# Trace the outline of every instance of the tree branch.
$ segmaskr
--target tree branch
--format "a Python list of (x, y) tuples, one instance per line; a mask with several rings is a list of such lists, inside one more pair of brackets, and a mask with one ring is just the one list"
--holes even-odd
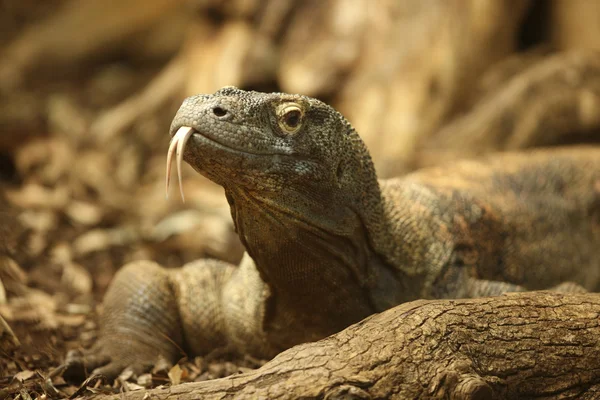
[(140, 399), (197, 398), (208, 399), (229, 397), (282, 399), (287, 398), (383, 398), (450, 398), (455, 399), (526, 398), (542, 396), (547, 399), (600, 394), (600, 296), (595, 294), (562, 294), (546, 292), (530, 292), (491, 298), (460, 300), (414, 301), (370, 317), (332, 336), (317, 342), (296, 346), (282, 353), (258, 370), (213, 381), (185, 384), (148, 391), (131, 392), (111, 397), (115, 399)]

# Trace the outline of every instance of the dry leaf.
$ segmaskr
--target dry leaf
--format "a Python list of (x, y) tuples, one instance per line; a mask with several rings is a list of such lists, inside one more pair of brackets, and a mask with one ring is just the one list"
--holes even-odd
[(0, 348), (7, 351), (15, 349), (19, 347), (20, 343), (18, 339), (6, 321), (5, 321), (0, 314)]
[(59, 186), (50, 189), (36, 183), (30, 183), (25, 185), (19, 190), (10, 190), (6, 192), (6, 196), (11, 202), (24, 208), (63, 209), (67, 204), (69, 200), (69, 193), (67, 187)]
[(0, 276), (0, 305), (2, 305), (6, 304), (7, 300), (6, 296), (6, 292)]
[(4, 276), (8, 286), (8, 281), (14, 281), (22, 284), (26, 284), (28, 279), (27, 275), (19, 265), (10, 257), (0, 256), (0, 275)]
[(103, 212), (101, 208), (97, 205), (89, 202), (79, 201), (72, 201), (68, 206), (65, 211), (68, 216), (75, 222), (84, 225), (96, 225), (101, 221), (103, 216)]
[(58, 218), (55, 212), (48, 210), (27, 210), (20, 214), (19, 219), (23, 225), (37, 232), (45, 233), (50, 230), (55, 228), (58, 224)]
[[(54, 317), (58, 322), (60, 325), (65, 326), (75, 327), (83, 325), (85, 322), (86, 317), (84, 314), (74, 315), (66, 315), (58, 314)], [(89, 308), (88, 306), (87, 310), (89, 313)]]
[(159, 355), (155, 364), (151, 372), (155, 375), (160, 373), (169, 371), (173, 364), (161, 355)]
[(126, 381), (128, 382), (123, 382), (123, 384), (124, 388), (128, 391), (136, 391), (145, 389), (144, 387), (139, 385), (135, 383), (130, 382)]
[(47, 395), (51, 398), (55, 399), (64, 398), (58, 390), (57, 390), (52, 381), (51, 378), (45, 378), (42, 384), (41, 385), (46, 395)]
[(134, 372), (131, 368), (127, 367), (129, 368), (125, 368), (117, 378), (117, 380), (124, 383), (125, 382), (133, 377), (134, 373)]
[(124, 228), (106, 229), (96, 229), (88, 231), (77, 238), (73, 244), (73, 248), (77, 256), (81, 256), (93, 252), (105, 250), (113, 246), (121, 246), (132, 242), (138, 239), (138, 234), (134, 229), (123, 227)]
[(32, 398), (29, 393), (26, 389), (21, 389), (19, 392), (20, 395), (22, 400), (32, 400)]
[(56, 303), (55, 298), (40, 290), (29, 288), (25, 288), (26, 290), (22, 296), (11, 298), (9, 302), (9, 307), (11, 320), (31, 324), (33, 329), (52, 330), (56, 329), (60, 325), (56, 319)]
[(68, 263), (63, 266), (63, 271), (61, 279), (61, 283), (65, 288), (69, 294), (78, 295), (86, 295), (91, 293), (93, 285), (92, 278), (89, 272), (85, 268), (78, 264), (74, 263)]
[(168, 373), (168, 376), (172, 385), (176, 385), (180, 383), (181, 381), (182, 374), (183, 372), (181, 368), (178, 364), (175, 364), (170, 370)]
[(19, 382), (23, 382), (31, 378), (36, 375), (35, 371), (27, 370), (23, 370), (25, 371), (21, 371), (14, 375), (14, 377), (15, 379), (21, 381)]
[(148, 373), (147, 373), (139, 376), (137, 380), (137, 384), (143, 387), (148, 388), (152, 386), (152, 374)]

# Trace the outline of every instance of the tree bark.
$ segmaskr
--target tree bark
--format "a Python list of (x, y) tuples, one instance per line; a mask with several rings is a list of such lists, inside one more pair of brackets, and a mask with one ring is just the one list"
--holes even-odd
[(600, 296), (595, 294), (562, 294), (546, 292), (529, 292), (490, 298), (459, 300), (415, 301), (372, 316), (332, 336), (317, 342), (296, 346), (282, 353), (258, 370), (218, 380), (186, 384), (148, 391), (127, 392), (111, 398), (117, 399), (170, 398), (188, 399), (255, 398), (282, 399), (293, 398), (348, 399), (394, 398), (399, 399), (424, 398), (475, 399), (527, 398), (542, 397), (546, 399), (589, 398), (600, 395)]

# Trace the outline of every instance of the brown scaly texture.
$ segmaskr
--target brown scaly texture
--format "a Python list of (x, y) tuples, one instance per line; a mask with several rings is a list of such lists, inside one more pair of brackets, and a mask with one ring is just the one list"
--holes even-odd
[(461, 162), (446, 168), (425, 170), (396, 180), (378, 181), (368, 151), (349, 123), (336, 110), (317, 100), (299, 95), (247, 92), (229, 86), (213, 94), (189, 97), (178, 111), (171, 128), (171, 136), (183, 125), (194, 129), (183, 158), (199, 172), (224, 187), (236, 229), (248, 253), (238, 267), (216, 261), (200, 260), (177, 270), (166, 270), (151, 262), (136, 262), (121, 269), (106, 296), (99, 344), (82, 356), (71, 354), (70, 363), (81, 362), (111, 377), (127, 366), (140, 371), (161, 356), (175, 361), (183, 350), (199, 354), (220, 346), (233, 345), (239, 352), (267, 358), (298, 343), (318, 340), (374, 313), (413, 299), (475, 297), (529, 289), (549, 288), (566, 291), (598, 290), (600, 281), (600, 147), (584, 147), (501, 155), (478, 162)]

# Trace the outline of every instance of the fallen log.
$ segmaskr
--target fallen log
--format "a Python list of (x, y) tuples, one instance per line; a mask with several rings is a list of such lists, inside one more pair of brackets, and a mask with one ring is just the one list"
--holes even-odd
[(590, 398), (600, 394), (600, 294), (562, 294), (546, 292), (529, 292), (490, 298), (455, 300), (418, 301), (407, 303), (368, 318), (338, 333), (320, 341), (296, 346), (282, 353), (258, 370), (217, 380), (184, 384), (148, 391), (127, 392), (110, 398), (119, 399), (194, 399), (251, 398), (286, 399), (290, 398), (353, 399), (390, 398), (510, 399), (541, 397), (545, 399)]

